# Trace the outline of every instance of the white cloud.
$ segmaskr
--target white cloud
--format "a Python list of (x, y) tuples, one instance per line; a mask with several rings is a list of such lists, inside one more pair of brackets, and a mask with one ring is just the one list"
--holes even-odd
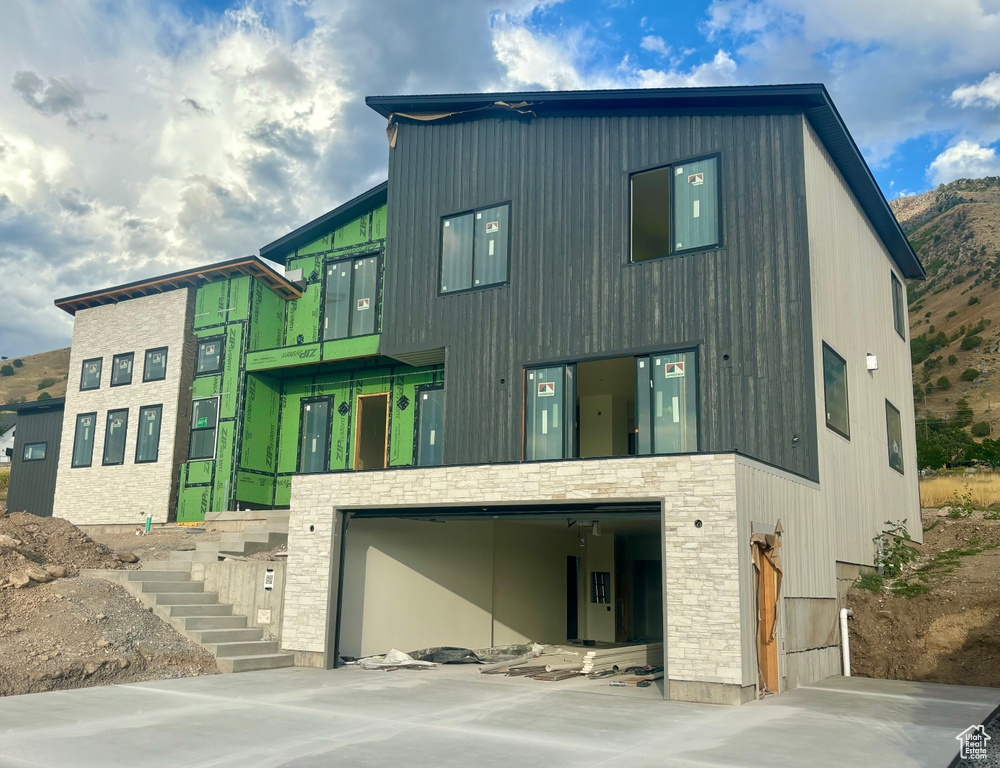
[(1000, 106), (1000, 73), (992, 72), (978, 83), (959, 87), (952, 92), (951, 100), (963, 107), (981, 106), (992, 107)]
[(660, 56), (669, 56), (671, 48), (662, 37), (654, 35), (647, 35), (642, 38), (640, 46), (643, 50), (647, 50)]
[(1000, 176), (1000, 160), (995, 149), (966, 140), (962, 140), (940, 153), (929, 166), (928, 175), (935, 184), (947, 183), (962, 178), (980, 178), (986, 176)]

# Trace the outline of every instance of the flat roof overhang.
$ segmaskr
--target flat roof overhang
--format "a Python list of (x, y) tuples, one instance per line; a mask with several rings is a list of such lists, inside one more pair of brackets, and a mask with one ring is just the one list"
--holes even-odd
[(485, 521), (504, 518), (515, 518), (521, 521), (563, 519), (586, 521), (595, 519), (612, 517), (623, 520), (661, 520), (661, 503), (657, 500), (641, 500), (631, 499), (618, 502), (603, 499), (595, 502), (544, 501), (518, 504), (430, 505), (391, 507), (337, 507), (338, 511), (357, 519), (408, 519), (444, 522), (449, 521)]
[(78, 310), (116, 303), (130, 299), (159, 294), (185, 287), (196, 287), (218, 279), (226, 279), (246, 275), (257, 278), (282, 298), (288, 300), (302, 297), (302, 290), (272, 269), (257, 256), (249, 256), (116, 286), (55, 300), (54, 305), (74, 316)]

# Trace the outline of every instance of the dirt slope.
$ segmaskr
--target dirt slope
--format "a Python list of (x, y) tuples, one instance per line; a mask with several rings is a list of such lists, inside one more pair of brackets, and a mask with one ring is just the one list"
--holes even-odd
[[(37, 400), (42, 391), (46, 392), (54, 398), (64, 397), (66, 392), (70, 349), (66, 348), (22, 357), (23, 365), (19, 367), (13, 365), (13, 359), (0, 361), (0, 366), (11, 365), (13, 372), (11, 376), (0, 376), (0, 404), (18, 401), (23, 397), (28, 402)], [(55, 383), (40, 389), (39, 384), (54, 378)]]

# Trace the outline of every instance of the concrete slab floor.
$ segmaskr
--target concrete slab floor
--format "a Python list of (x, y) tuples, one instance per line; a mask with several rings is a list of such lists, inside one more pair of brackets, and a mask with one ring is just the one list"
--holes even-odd
[(982, 722), (1000, 703), (1000, 690), (837, 677), (741, 707), (713, 706), (558, 688), (560, 683), (486, 684), (467, 676), (415, 671), (318, 670), (294, 669), (182, 679), (12, 697), (0, 699), (0, 768), (93, 768), (119, 764), (149, 768), (326, 768), (330, 766), (537, 766), (541, 768), (652, 766), (675, 767), (724, 766), (946, 766), (957, 753), (956, 735), (970, 725)]

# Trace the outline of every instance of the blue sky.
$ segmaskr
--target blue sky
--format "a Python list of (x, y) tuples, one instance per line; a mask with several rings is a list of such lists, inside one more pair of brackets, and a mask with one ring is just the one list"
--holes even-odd
[(825, 82), (887, 197), (916, 193), (958, 178), (1000, 174), (1000, 0), (916, 0), (875, 3), (865, 0), (715, 0), (699, 3), (626, 0), (290, 0), (6, 0), (0, 4), (0, 273), (5, 278), (0, 313), (0, 354), (21, 355), (69, 344), (72, 319), (52, 307), (52, 298), (247, 254), (385, 178), (387, 152), (382, 119), (363, 105), (364, 95), (433, 92), (721, 85), (802, 82)]

